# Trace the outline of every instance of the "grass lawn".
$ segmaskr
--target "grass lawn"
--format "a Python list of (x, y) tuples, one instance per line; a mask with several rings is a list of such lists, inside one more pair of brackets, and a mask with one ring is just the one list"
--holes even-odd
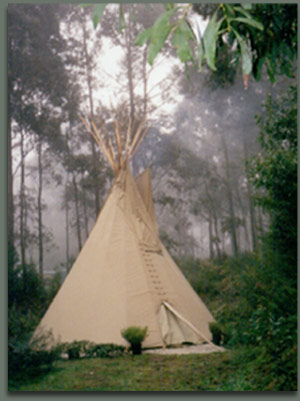
[(241, 370), (241, 364), (234, 357), (232, 360), (232, 352), (228, 351), (223, 353), (183, 355), (155, 355), (145, 354), (134, 357), (130, 355), (113, 359), (84, 359), (72, 361), (57, 361), (52, 371), (42, 378), (17, 385), (10, 385), (9, 391), (248, 391), (253, 389), (249, 382), (249, 375), (245, 366)]

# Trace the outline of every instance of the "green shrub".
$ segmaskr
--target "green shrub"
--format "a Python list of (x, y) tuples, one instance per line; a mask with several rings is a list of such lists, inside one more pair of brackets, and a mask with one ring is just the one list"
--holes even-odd
[(106, 344), (98, 344), (88, 341), (74, 341), (71, 343), (65, 343), (61, 344), (61, 353), (67, 353), (70, 360), (74, 359), (85, 358), (111, 358), (118, 357), (122, 356), (126, 348), (123, 346), (110, 343)]
[(92, 346), (93, 346), (93, 343), (84, 340), (80, 341), (74, 340), (76, 341), (74, 341), (70, 343), (65, 343), (61, 344), (61, 348), (62, 352), (67, 353), (70, 360), (77, 359), (79, 359), (82, 355), (86, 355), (88, 349)]
[(49, 333), (38, 338), (32, 343), (29, 338), (20, 339), (15, 337), (10, 337), (8, 340), (8, 377), (10, 382), (17, 382), (29, 378), (39, 376), (48, 372), (52, 369), (54, 361), (59, 360), (60, 348), (55, 346), (49, 348), (45, 348), (45, 344), (50, 342), (51, 333)]
[(125, 350), (125, 347), (120, 345), (112, 344), (95, 344), (89, 348), (87, 356), (93, 357), (104, 358), (111, 358), (118, 357), (122, 356)]
[(126, 329), (122, 330), (121, 333), (124, 339), (130, 344), (130, 348), (133, 354), (136, 355), (141, 354), (141, 347), (142, 343), (146, 337), (148, 328), (146, 327), (143, 328), (135, 326), (131, 326)]
[(80, 358), (80, 354), (82, 346), (80, 342), (76, 341), (73, 342), (67, 346), (67, 351), (66, 349), (69, 359), (71, 360), (75, 359), (79, 359)]

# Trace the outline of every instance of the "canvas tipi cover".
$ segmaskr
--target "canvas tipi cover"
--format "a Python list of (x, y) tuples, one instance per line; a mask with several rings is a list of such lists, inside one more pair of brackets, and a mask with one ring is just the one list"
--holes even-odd
[(60, 289), (40, 323), (35, 334), (51, 330), (56, 341), (69, 342), (76, 340), (87, 340), (97, 343), (112, 343), (126, 345), (121, 335), (121, 330), (134, 325), (148, 328), (148, 335), (142, 346), (147, 347), (154, 347), (185, 342), (200, 343), (211, 339), (209, 325), (214, 319), (204, 304), (194, 291), (159, 240), (152, 199), (149, 169), (135, 180), (127, 167), (122, 169), (117, 177), (109, 195), (89, 237)]

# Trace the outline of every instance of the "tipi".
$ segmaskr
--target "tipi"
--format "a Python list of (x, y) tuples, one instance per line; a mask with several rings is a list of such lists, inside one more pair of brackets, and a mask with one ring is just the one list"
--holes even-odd
[(119, 122), (115, 122), (115, 150), (101, 121), (101, 132), (97, 127), (94, 121), (91, 117), (89, 121), (83, 120), (89, 131), (94, 137), (116, 173), (115, 181), (91, 233), (64, 282), (37, 328), (35, 334), (51, 330), (56, 341), (69, 342), (76, 340), (88, 340), (99, 344), (110, 343), (125, 345), (125, 341), (121, 335), (121, 330), (131, 326), (148, 327), (148, 335), (143, 343), (144, 347), (157, 347), (185, 342), (200, 343), (212, 340), (208, 324), (214, 320), (207, 308), (189, 284), (160, 241), (154, 212), (149, 169), (134, 179), (130, 171), (128, 163), (147, 131), (142, 120), (137, 129), (135, 135), (131, 134), (134, 123), (129, 121), (127, 133), (122, 135)]

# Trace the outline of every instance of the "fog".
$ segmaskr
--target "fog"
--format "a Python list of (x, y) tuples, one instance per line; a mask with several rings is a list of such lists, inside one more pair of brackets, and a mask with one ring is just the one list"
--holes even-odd
[[(257, 83), (251, 77), (246, 90), (240, 71), (233, 82), (222, 86), (217, 83), (205, 67), (201, 73), (191, 70), (189, 81), (184, 72), (184, 67), (172, 50), (168, 49), (160, 53), (152, 67), (144, 62), (143, 49), (134, 47), (132, 58), (135, 107), (147, 100), (149, 132), (133, 161), (133, 172), (137, 173), (147, 167), (151, 167), (156, 214), (162, 237), (169, 241), (167, 245), (174, 254), (204, 258), (211, 257), (216, 251), (231, 253), (231, 232), (226, 225), (230, 219), (237, 218), (238, 246), (243, 250), (251, 249), (249, 212), (247, 208), (247, 182), (244, 162), (258, 151), (257, 135), (259, 131), (254, 116), (262, 112), (262, 104), (269, 92), (278, 93), (289, 84), (285, 78), (276, 85), (271, 85), (266, 76)], [(61, 33), (70, 44), (75, 31), (77, 43), (71, 44), (70, 55), (82, 54), (80, 48), (83, 40), (80, 35), (81, 24), (85, 24), (88, 35), (87, 49), (93, 62), (87, 65), (86, 70), (93, 69), (90, 78), (93, 84), (93, 100), (96, 114), (111, 107), (118, 108), (122, 102), (128, 102), (128, 55), (124, 40), (126, 33), (116, 33), (108, 23), (113, 16), (113, 5), (110, 10), (99, 31), (93, 30), (91, 19), (87, 18), (82, 22), (71, 22), (64, 16), (61, 21)], [(69, 210), (73, 220), (68, 228), (69, 236), (69, 249), (66, 253), (66, 213), (63, 206), (64, 193), (68, 175), (59, 158), (44, 151), (44, 162), (49, 167), (43, 187), (43, 225), (50, 240), (44, 255), (44, 271), (65, 270), (66, 257), (75, 259), (79, 251), (75, 223), (74, 206)], [(25, 140), (25, 148), (29, 150), (26, 159), (26, 186), (34, 201), (37, 195), (37, 153), (32, 139), (29, 135)], [(78, 115), (85, 115), (91, 107), (86, 75), (79, 62), (78, 67), (74, 68), (73, 79), (81, 88), (82, 98)], [(72, 151), (75, 155), (88, 154), (88, 133), (82, 125), (77, 131)], [(20, 169), (16, 169), (20, 160), (18, 145), (19, 139), (17, 131), (14, 138), (14, 192), (18, 195), (20, 184)], [(96, 217), (90, 210), (86, 219), (86, 230), (82, 230), (82, 242), (86, 241), (86, 232), (92, 229)], [(112, 181), (110, 176), (101, 187), (100, 207), (105, 199)], [(38, 257), (38, 250), (35, 244), (28, 247), (28, 258), (34, 262)], [(29, 230), (36, 231), (36, 223), (33, 211), (32, 218), (28, 220)], [(145, 11), (138, 11), (143, 25), (149, 25)], [(66, 135), (68, 122), (60, 125), (61, 136)], [(161, 11), (158, 5), (152, 19)], [(261, 228), (264, 222), (262, 217)]]

